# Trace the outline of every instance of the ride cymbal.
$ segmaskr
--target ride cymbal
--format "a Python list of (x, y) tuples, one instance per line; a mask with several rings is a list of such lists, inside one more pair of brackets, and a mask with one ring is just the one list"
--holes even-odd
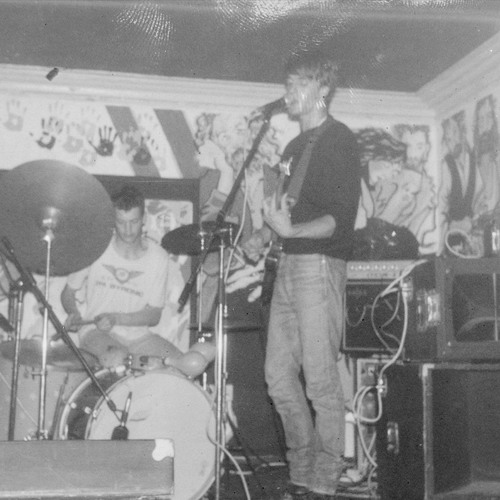
[[(198, 255), (202, 253), (206, 247), (210, 235), (216, 228), (216, 221), (207, 221), (197, 224), (185, 225), (169, 232), (162, 238), (161, 245), (164, 249), (173, 254), (179, 255)], [(209, 250), (210, 252), (218, 250), (221, 237), (225, 246), (230, 246), (237, 232), (238, 226), (232, 223), (224, 222), (222, 226), (216, 233)]]
[(81, 168), (56, 160), (38, 160), (25, 163), (9, 171), (2, 173), (0, 177), (0, 237), (7, 237), (13, 247), (19, 262), (33, 272), (42, 274), (46, 273), (47, 247), (47, 239), (51, 239), (51, 275), (63, 276), (88, 266), (94, 262), (105, 250), (111, 239), (114, 222), (114, 209), (108, 193), (99, 181)]

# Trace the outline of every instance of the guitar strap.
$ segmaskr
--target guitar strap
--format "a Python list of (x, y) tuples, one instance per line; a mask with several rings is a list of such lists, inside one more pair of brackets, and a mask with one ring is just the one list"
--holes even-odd
[(292, 200), (292, 203), (297, 201), (307, 172), (313, 148), (318, 140), (325, 131), (333, 124), (334, 120), (329, 114), (326, 120), (316, 129), (308, 140), (306, 145), (297, 165), (291, 174), (286, 191), (288, 198)]

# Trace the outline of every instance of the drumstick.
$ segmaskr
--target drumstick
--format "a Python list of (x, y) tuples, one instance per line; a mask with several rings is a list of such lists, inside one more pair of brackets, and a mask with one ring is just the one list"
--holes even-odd
[(74, 322), (72, 322), (72, 326), (79, 326), (79, 327), (95, 323), (95, 319), (82, 319), (82, 320)]

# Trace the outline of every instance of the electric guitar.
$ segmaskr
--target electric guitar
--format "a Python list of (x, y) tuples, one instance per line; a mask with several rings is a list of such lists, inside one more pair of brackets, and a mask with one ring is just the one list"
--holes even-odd
[[(283, 247), (282, 240), (274, 232), (270, 243), (269, 248), (264, 261), (264, 273), (262, 282), (261, 303), (266, 306), (270, 304), (271, 300), (278, 266)], [(278, 175), (277, 186), (275, 191), (277, 207), (279, 210), (281, 201), (283, 194), (283, 189), (286, 178), (290, 176), (290, 172), (291, 158), (290, 159), (279, 163), (275, 168), (278, 170)]]
[[(307, 142), (287, 187), (287, 203), (291, 209), (298, 199), (307, 171), (313, 148), (320, 137), (335, 121), (329, 114), (324, 121), (316, 129)], [(262, 288), (261, 300), (263, 305), (268, 305), (271, 300), (274, 282), (280, 257), (282, 250), (282, 243), (279, 239), (273, 238), (264, 265), (264, 274)], [(292, 162), (292, 158), (278, 163), (278, 185), (276, 191), (276, 201), (279, 205), (282, 197), (284, 180), (291, 175), (290, 168)]]

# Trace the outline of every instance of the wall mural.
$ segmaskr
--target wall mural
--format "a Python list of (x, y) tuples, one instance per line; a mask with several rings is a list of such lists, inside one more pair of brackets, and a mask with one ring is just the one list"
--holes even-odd
[(484, 253), (483, 242), (483, 234), (488, 225), (500, 222), (499, 212), (500, 190), (500, 173), (499, 152), (500, 140), (496, 110), (496, 100), (492, 94), (477, 100), (470, 117), (465, 109), (460, 110), (442, 121), (442, 148), (441, 179), (439, 195), (439, 204), (442, 215), (442, 223), (441, 234), (443, 234), (447, 251), (460, 256), (480, 256)]
[[(40, 159), (56, 159), (77, 165), (94, 175), (141, 176), (172, 178), (200, 178), (201, 219), (210, 220), (216, 216), (232, 186), (236, 175), (261, 125), (260, 119), (237, 114), (206, 113), (198, 110), (167, 110), (138, 105), (122, 106), (54, 99), (6, 97), (0, 107), (0, 146), (3, 158), (2, 168), (9, 169), (28, 161)], [(362, 228), (371, 217), (409, 229), (417, 239), (422, 253), (435, 253), (437, 199), (428, 161), (431, 148), (429, 126), (404, 124), (386, 128), (367, 128), (355, 130), (360, 145), (364, 174), (357, 227)], [(282, 114), (272, 118), (270, 127), (241, 185), (228, 218), (238, 224), (241, 230), (239, 242), (243, 242), (263, 224), (261, 209), (266, 187), (263, 181), (266, 170), (276, 164), (284, 147), (298, 132), (298, 127)], [(263, 258), (256, 267), (246, 262), (243, 254), (237, 250), (232, 255), (228, 284), (229, 295), (244, 292), (245, 302), (258, 299)], [(205, 284), (203, 288), (203, 320), (208, 319), (212, 313), (216, 287), (215, 281), (217, 256), (211, 253), (204, 269)], [(179, 332), (169, 331), (168, 336), (175, 342), (179, 342)], [(187, 221), (176, 221), (169, 228)], [(483, 170), (489, 169), (485, 160)]]

